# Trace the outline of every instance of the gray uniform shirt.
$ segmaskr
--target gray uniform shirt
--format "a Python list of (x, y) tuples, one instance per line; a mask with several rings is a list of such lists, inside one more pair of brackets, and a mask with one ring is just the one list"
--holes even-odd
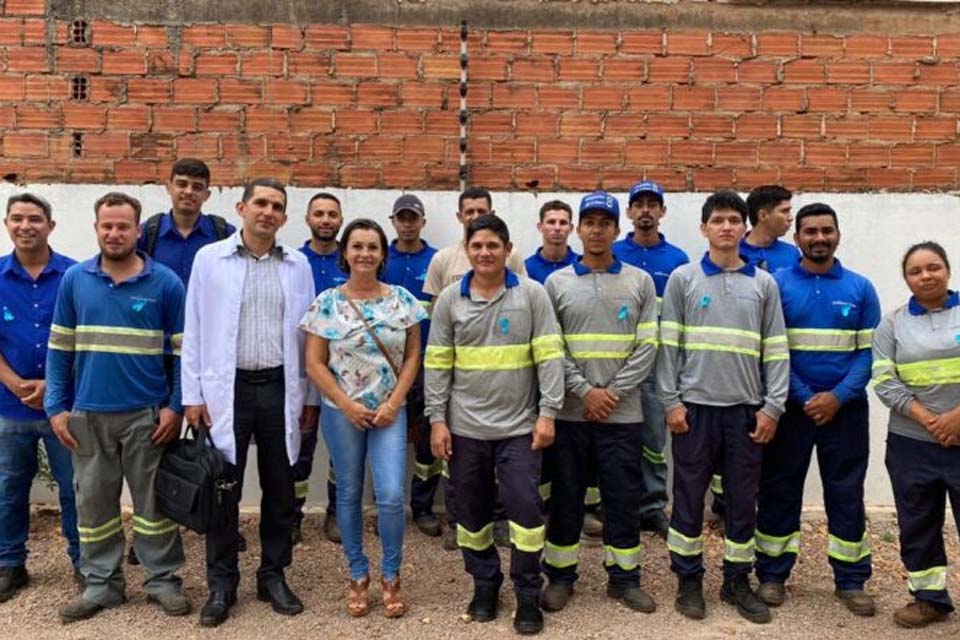
[(558, 418), (567, 421), (583, 422), (585, 406), (582, 398), (595, 387), (604, 387), (618, 394), (621, 401), (605, 423), (635, 423), (643, 420), (640, 384), (653, 369), (657, 351), (656, 291), (652, 278), (644, 271), (616, 260), (607, 271), (591, 271), (578, 262), (552, 273), (545, 284), (562, 330), (565, 346), (564, 368), (566, 395)]
[(945, 309), (927, 311), (913, 301), (885, 315), (873, 336), (873, 381), (875, 393), (890, 410), (888, 432), (919, 440), (936, 442), (935, 438), (921, 425), (910, 418), (907, 413), (910, 402), (916, 400), (936, 414), (955, 408), (960, 402), (960, 309), (957, 293), (953, 293)]
[(483, 440), (503, 439), (531, 433), (538, 416), (554, 417), (563, 403), (563, 347), (548, 295), (539, 283), (508, 271), (505, 287), (489, 301), (475, 296), (469, 290), (471, 271), (457, 285), (446, 288), (435, 301), (425, 359), (425, 413), (432, 423), (445, 422), (453, 434)]
[(736, 271), (726, 271), (717, 266), (705, 255), (702, 261), (678, 267), (670, 277), (665, 290), (660, 329), (661, 350), (658, 356), (656, 370), (658, 396), (668, 412), (684, 402), (715, 406), (732, 406), (740, 404), (761, 405), (764, 412), (777, 421), (784, 411), (789, 385), (789, 354), (778, 288), (772, 276), (750, 264)]

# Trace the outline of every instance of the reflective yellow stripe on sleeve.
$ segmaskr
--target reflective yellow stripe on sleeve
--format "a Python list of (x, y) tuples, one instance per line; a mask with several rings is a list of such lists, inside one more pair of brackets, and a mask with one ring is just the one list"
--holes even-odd
[(879, 360), (875, 360), (872, 365), (872, 371), (873, 377), (870, 384), (876, 385), (895, 378), (896, 376), (896, 368), (892, 360), (886, 359), (881, 359)]
[(789, 351), (787, 335), (781, 335), (779, 336), (773, 336), (763, 339), (762, 344), (762, 349), (763, 353), (762, 360), (764, 363), (789, 359)]
[(170, 339), (172, 350), (173, 355), (181, 355), (182, 344), (183, 340), (183, 333), (177, 333), (171, 335)]
[(857, 349), (872, 349), (872, 338), (874, 333), (874, 329), (865, 329), (857, 331)]
[(533, 356), (533, 360), (536, 365), (548, 360), (563, 358), (564, 353), (563, 348), (563, 340), (559, 334), (545, 334), (532, 339), (530, 345)]
[(655, 321), (650, 322), (638, 323), (636, 328), (635, 343), (637, 346), (645, 344), (651, 344), (655, 346), (658, 344), (658, 323)]
[(75, 351), (75, 330), (70, 328), (52, 323), (48, 343), (48, 348), (63, 351)]
[(424, 366), (427, 369), (444, 370), (452, 370), (454, 362), (454, 347), (428, 345), (425, 353)]

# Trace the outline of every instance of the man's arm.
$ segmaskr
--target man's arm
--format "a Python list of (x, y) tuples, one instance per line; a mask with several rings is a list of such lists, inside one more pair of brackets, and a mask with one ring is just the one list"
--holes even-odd
[(182, 403), (181, 359), (184, 330), (185, 291), (179, 278), (173, 277), (166, 286), (164, 310), (164, 333), (169, 336), (172, 348), (173, 366), (173, 376), (170, 395), (168, 399), (167, 408), (178, 414), (182, 414), (183, 410)]
[(873, 334), (881, 319), (881, 310), (879, 300), (872, 283), (866, 282), (861, 303), (862, 310), (857, 330), (856, 350), (854, 360), (846, 376), (834, 387), (833, 392), (841, 404), (861, 395), (864, 391), (870, 379), (872, 359), (871, 353)]
[(46, 365), (46, 377), (47, 385), (44, 401), (44, 408), (49, 418), (69, 411), (70, 391), (73, 385), (73, 370), (75, 362), (75, 334), (77, 319), (73, 290), (74, 282), (73, 272), (68, 270), (62, 280), (58, 291), (48, 345)]
[(660, 351), (655, 364), (657, 395), (666, 412), (682, 406), (678, 385), (679, 364), (684, 318), (684, 295), (685, 281), (679, 273), (674, 272), (668, 280), (664, 293), (659, 332)]
[(563, 341), (550, 299), (541, 284), (532, 281), (530, 299), (533, 325), (531, 336), (531, 346), (534, 364), (537, 368), (538, 383), (540, 392), (539, 407), (539, 415), (553, 419), (562, 406), (564, 395), (564, 354)]
[(195, 261), (185, 297), (184, 324), (180, 360), (181, 401), (184, 406), (197, 406), (206, 404), (201, 391), (200, 377), (202, 369), (201, 347), (201, 310), (202, 302), (205, 298), (204, 285), (207, 276), (204, 256), (200, 253)]
[(766, 389), (762, 411), (776, 423), (784, 411), (789, 388), (790, 378), (789, 352), (784, 319), (778, 287), (772, 277), (765, 278), (766, 286), (762, 311), (761, 334), (762, 346), (761, 351)]

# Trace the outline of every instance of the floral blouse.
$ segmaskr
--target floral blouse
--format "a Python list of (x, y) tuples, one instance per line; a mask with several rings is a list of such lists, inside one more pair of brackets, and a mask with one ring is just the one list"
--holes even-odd
[[(329, 353), (328, 366), (343, 391), (352, 399), (360, 402), (373, 411), (386, 400), (398, 381), (393, 369), (339, 288), (331, 288), (322, 292), (311, 305), (300, 322), (301, 330), (329, 340)], [(381, 297), (354, 302), (389, 353), (394, 363), (399, 367), (403, 363), (407, 329), (428, 317), (416, 298), (403, 287), (388, 285), (389, 293)], [(332, 405), (332, 401), (324, 396), (325, 403)]]

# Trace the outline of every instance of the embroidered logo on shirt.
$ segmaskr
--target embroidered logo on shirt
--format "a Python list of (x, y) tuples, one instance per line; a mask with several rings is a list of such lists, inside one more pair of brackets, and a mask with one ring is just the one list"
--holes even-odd
[(141, 300), (137, 300), (130, 306), (134, 311), (139, 312), (147, 305), (147, 301), (142, 299)]
[(510, 322), (508, 318), (500, 318), (499, 324), (500, 332), (505, 335), (508, 334)]
[(703, 308), (707, 308), (710, 304), (712, 300), (711, 296), (707, 295), (703, 295), (700, 301), (700, 306)]
[(9, 322), (13, 321), (15, 318), (14, 314), (6, 307), (3, 307), (3, 317), (4, 321)]

